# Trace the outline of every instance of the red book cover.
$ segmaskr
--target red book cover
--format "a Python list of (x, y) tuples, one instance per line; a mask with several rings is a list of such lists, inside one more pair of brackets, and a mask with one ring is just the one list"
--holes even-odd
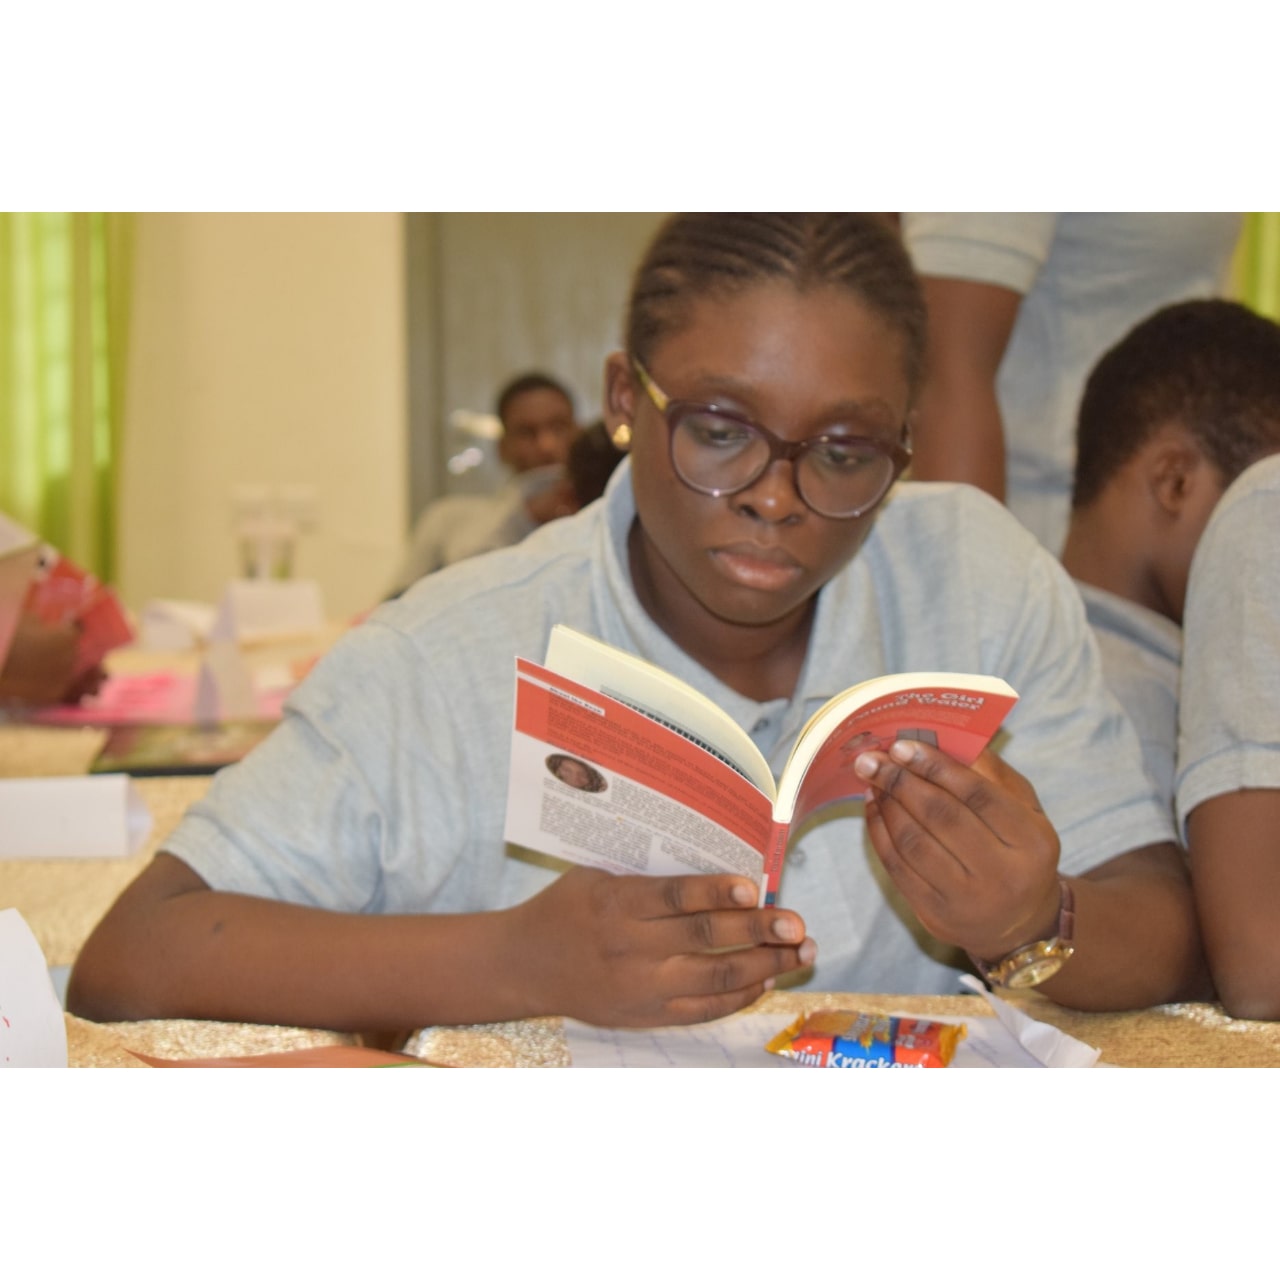
[(27, 612), (49, 625), (74, 623), (80, 631), (79, 657), (76, 674), (80, 674), (99, 664), (108, 652), (133, 641), (134, 632), (116, 595), (93, 575), (51, 548), (46, 547), (29, 587), (24, 607)]

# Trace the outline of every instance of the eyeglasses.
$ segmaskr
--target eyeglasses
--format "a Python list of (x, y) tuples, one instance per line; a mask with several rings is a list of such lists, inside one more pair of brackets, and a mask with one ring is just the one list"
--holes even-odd
[(901, 443), (872, 437), (824, 434), (796, 442), (785, 442), (764, 427), (740, 415), (713, 405), (671, 400), (634, 356), (631, 363), (649, 398), (668, 423), (671, 464), (678, 478), (695, 492), (717, 497), (736, 494), (756, 483), (777, 458), (792, 462), (795, 487), (804, 503), (819, 516), (849, 520), (864, 514), (881, 500), (912, 458), (904, 424)]

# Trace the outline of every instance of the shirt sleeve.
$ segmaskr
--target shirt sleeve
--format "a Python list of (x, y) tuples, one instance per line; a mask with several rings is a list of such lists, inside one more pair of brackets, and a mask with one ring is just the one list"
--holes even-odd
[(1177, 791), (1178, 820), (1183, 832), (1189, 814), (1205, 800), (1242, 789), (1280, 789), (1280, 572), (1274, 551), (1280, 543), (1280, 487), (1273, 486), (1250, 493), (1238, 502), (1226, 497), (1202, 538), (1193, 563), (1185, 609)]
[(1001, 286), (1025, 295), (1049, 256), (1058, 218), (1056, 213), (902, 213), (901, 220), (903, 239), (920, 275), (959, 279)]
[(1126, 852), (1175, 839), (1173, 813), (1146, 772), (1135, 727), (1105, 683), (1097, 642), (1087, 622), (1082, 600), (1068, 576), (1054, 558), (1037, 550), (1021, 582), (1027, 604), (1003, 634), (1004, 655), (997, 663), (1022, 697), (1008, 721), (1009, 741), (1005, 756), (1032, 784), (1061, 841), (1060, 867), (1065, 874), (1078, 874)]
[(193, 806), (163, 847), (188, 864), (213, 888), (350, 913), (424, 908), (449, 874), (466, 836), (468, 811), (478, 802), (468, 789), (476, 773), (466, 754), (457, 710), (399, 633), (366, 621), (329, 653), (288, 701), (283, 722), (241, 763), (219, 772), (205, 798)]

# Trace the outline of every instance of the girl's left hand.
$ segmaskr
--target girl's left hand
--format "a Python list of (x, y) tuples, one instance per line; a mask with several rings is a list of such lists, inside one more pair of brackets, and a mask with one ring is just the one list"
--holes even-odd
[(1054, 933), (1060, 906), (1058, 875), (1059, 840), (1030, 783), (993, 753), (986, 750), (971, 768), (960, 764), (935, 747), (903, 739), (886, 752), (865, 752), (854, 762), (857, 773), (871, 783), (865, 818), (873, 846), (890, 876), (930, 934), (985, 960), (996, 960), (1020, 946)]

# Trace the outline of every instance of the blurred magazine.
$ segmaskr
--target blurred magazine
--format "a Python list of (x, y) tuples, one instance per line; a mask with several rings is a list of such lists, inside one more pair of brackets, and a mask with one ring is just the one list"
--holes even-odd
[(213, 725), (191, 724), (125, 724), (113, 729), (91, 767), (91, 773), (126, 773), (136, 776), (200, 775), (210, 774), (243, 758), (270, 733), (276, 721), (231, 721)]

